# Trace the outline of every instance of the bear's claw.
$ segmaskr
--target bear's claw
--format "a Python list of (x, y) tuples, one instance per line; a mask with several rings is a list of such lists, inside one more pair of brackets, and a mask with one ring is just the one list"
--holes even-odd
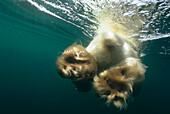
[(97, 71), (97, 65), (94, 58), (91, 54), (87, 52), (85, 48), (79, 45), (75, 44), (73, 44), (73, 45), (67, 48), (63, 53), (57, 60), (57, 70), (60, 75), (64, 78), (67, 78), (73, 80), (79, 80), (93, 78)]

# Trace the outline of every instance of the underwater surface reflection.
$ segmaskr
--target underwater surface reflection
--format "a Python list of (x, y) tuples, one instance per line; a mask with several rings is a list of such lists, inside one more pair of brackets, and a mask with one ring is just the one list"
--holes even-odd
[[(136, 0), (129, 1), (99, 0), (19, 0), (0, 0), (0, 31), (1, 35), (0, 40), (0, 92), (0, 113), (3, 114), (57, 114), (65, 114), (69, 113), (78, 114), (92, 114), (96, 113), (101, 114), (108, 114), (113, 113), (118, 114), (169, 114), (170, 79), (170, 29), (169, 23), (170, 13), (170, 3), (168, 0), (160, 1), (152, 0), (135, 2)], [(59, 56), (64, 49), (75, 42), (82, 43), (86, 47), (93, 37), (101, 19), (108, 16), (115, 22), (120, 22), (129, 29), (127, 36), (133, 37), (142, 42), (140, 45), (140, 53), (143, 63), (148, 66), (146, 77), (142, 90), (132, 103), (130, 103), (127, 110), (121, 111), (117, 110), (112, 107), (106, 106), (103, 101), (97, 99), (93, 92), (83, 93), (77, 92), (69, 80), (61, 79), (57, 74), (55, 65), (56, 57)]]

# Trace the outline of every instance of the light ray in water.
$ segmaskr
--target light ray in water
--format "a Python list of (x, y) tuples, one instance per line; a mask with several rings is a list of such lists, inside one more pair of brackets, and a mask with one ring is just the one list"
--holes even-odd
[(91, 19), (87, 16), (76, 12), (70, 8), (71, 9), (69, 10), (64, 7), (60, 7), (62, 6), (57, 5), (54, 3), (50, 2), (46, 0), (40, 0), (42, 1), (46, 4), (47, 4), (53, 7), (54, 8), (60, 9), (70, 14), (72, 13), (69, 11), (72, 11), (73, 13), (77, 13), (77, 15), (85, 19), (89, 20), (89, 21), (94, 23), (97, 24), (97, 22)]
[(52, 0), (24, 0), (31, 4), (39, 10), (50, 15), (70, 24), (73, 25), (82, 30), (82, 34), (86, 35), (85, 36), (93, 38), (94, 35), (99, 26), (98, 25), (102, 23), (100, 22), (107, 21), (106, 18), (108, 18), (113, 21), (113, 24), (117, 22), (121, 24), (125, 27), (127, 28), (127, 35), (143, 42), (151, 40), (155, 40), (163, 38), (167, 38), (170, 37), (170, 33), (167, 31), (170, 29), (168, 25), (170, 23), (166, 20), (170, 17), (170, 13), (168, 13), (170, 7), (169, 6), (167, 0), (159, 0), (161, 1), (153, 0), (72, 0), (68, 1), (56, 0), (58, 1)]
[(44, 0), (40, 0), (47, 4), (55, 8), (63, 10), (69, 13), (70, 13), (70, 10), (68, 10), (64, 7), (62, 7), (58, 5), (56, 5), (56, 4), (49, 1)]
[(158, 35), (148, 35), (142, 36), (141, 34), (141, 37), (144, 37), (138, 40), (143, 41), (155, 40), (163, 38), (167, 38), (170, 37), (170, 33), (166, 34), (162, 34)]
[[(42, 11), (57, 18), (63, 20), (63, 21), (73, 25), (79, 28), (88, 33), (88, 31), (87, 31), (82, 27), (78, 25), (76, 25), (76, 24), (69, 21), (63, 18), (48, 10), (44, 7), (45, 6), (40, 5), (34, 1), (30, 0), (27, 0), (27, 1), (37, 8), (41, 11)], [(47, 2), (48, 4), (51, 2)], [(44, 1), (46, 0), (41, 0)], [(55, 7), (57, 7), (56, 5)], [(52, 5), (52, 4), (51, 3), (51, 5)], [(67, 11), (67, 10), (66, 9), (66, 11)]]

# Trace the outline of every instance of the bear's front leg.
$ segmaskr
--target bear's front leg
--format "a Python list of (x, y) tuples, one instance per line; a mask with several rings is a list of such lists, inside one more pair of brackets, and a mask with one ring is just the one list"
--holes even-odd
[(140, 89), (145, 78), (144, 74), (145, 72), (146, 66), (141, 63), (140, 59), (130, 57), (123, 60), (123, 61), (116, 66), (110, 67), (110, 69), (107, 69), (99, 74), (99, 76), (96, 75), (94, 78), (94, 82), (93, 83), (96, 94), (98, 94), (101, 98), (105, 99), (107, 104), (112, 104), (121, 110), (122, 108), (126, 109), (128, 99), (130, 99), (138, 93)]
[(91, 81), (95, 74), (96, 74), (97, 70), (97, 66), (96, 62), (94, 58), (91, 54), (87, 52), (85, 48), (79, 45), (75, 44), (73, 44), (73, 45), (67, 48), (57, 60), (56, 65), (57, 70), (61, 77), (69, 79), (71, 79), (76, 86), (79, 91), (86, 91), (88, 87), (88, 90), (90, 85), (91, 87)]

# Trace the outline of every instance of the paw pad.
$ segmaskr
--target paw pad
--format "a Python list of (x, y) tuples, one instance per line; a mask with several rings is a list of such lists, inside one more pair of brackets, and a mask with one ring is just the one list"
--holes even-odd
[(87, 52), (85, 48), (79, 45), (75, 44), (73, 44), (73, 45), (67, 48), (63, 53), (57, 60), (56, 65), (58, 73), (63, 77), (66, 78), (74, 80), (79, 80), (93, 78), (97, 71), (97, 65), (94, 58), (91, 54)]

